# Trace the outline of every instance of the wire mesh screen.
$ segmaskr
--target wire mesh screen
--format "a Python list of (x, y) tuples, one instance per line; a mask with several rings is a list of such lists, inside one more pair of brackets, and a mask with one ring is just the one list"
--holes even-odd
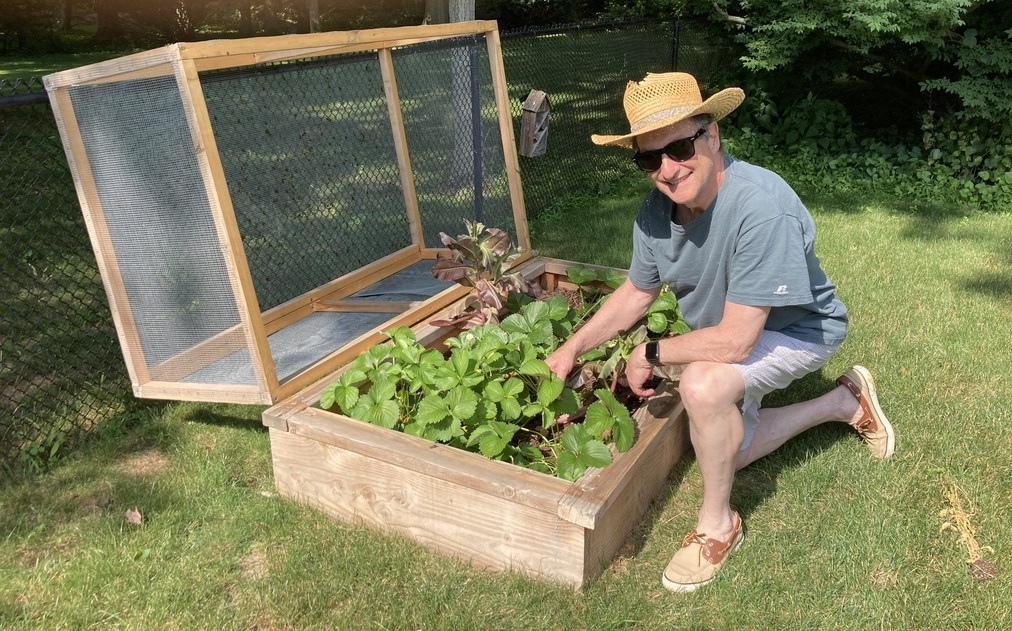
[[(169, 76), (77, 86), (68, 89), (101, 205), (97, 210), (106, 226), (147, 368), (153, 369), (166, 360), (240, 324), (240, 318), (211, 211), (175, 77)], [(256, 384), (252, 371), (240, 383)], [(189, 366), (201, 363), (190, 359)]]
[(269, 309), (402, 248), (412, 245), (378, 58), (374, 53), (336, 56), (316, 60), (281, 63), (233, 71), (202, 73), (201, 82), (261, 310)]
[(443, 247), (439, 237), (441, 231), (453, 236), (466, 232), (464, 220), (476, 221), (505, 230), (516, 244), (517, 238), (487, 48), (484, 38), (462, 38), (441, 43), (396, 49), (394, 58), (406, 134), (426, 247)]

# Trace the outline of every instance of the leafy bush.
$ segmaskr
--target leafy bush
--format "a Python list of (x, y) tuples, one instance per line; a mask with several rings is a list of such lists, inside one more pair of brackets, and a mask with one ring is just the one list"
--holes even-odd
[(808, 95), (781, 112), (765, 92), (760, 89), (749, 92), (747, 102), (722, 131), (725, 149), (731, 154), (776, 171), (799, 190), (843, 194), (883, 193), (900, 196), (913, 202), (958, 205), (987, 210), (1008, 210), (1012, 205), (1012, 147), (1008, 141), (1009, 130), (994, 130), (992, 124), (981, 122), (974, 123), (952, 115), (937, 118), (933, 112), (923, 114), (920, 138), (880, 132), (882, 138), (864, 137), (840, 103)]

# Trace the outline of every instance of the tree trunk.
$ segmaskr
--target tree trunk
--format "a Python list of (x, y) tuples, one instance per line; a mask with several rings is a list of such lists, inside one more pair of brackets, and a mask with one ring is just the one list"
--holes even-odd
[(113, 42), (122, 39), (125, 33), (119, 14), (121, 0), (95, 0), (95, 10), (97, 18), (97, 29), (94, 37), (96, 41), (103, 43)]
[(64, 0), (63, 13), (63, 23), (62, 27), (65, 32), (69, 32), (72, 28), (75, 0)]
[(286, 30), (282, 24), (282, 22), (278, 17), (274, 6), (277, 0), (268, 0), (261, 5), (261, 9), (266, 32), (270, 35), (280, 34)]
[(425, 0), (425, 14), (423, 24), (440, 24), (450, 22), (450, 17), (449, 10), (450, 0)]
[(307, 4), (309, 27), (309, 32), (314, 33), (320, 32), (320, 23), (319, 0), (307, 0)]
[(253, 33), (252, 8), (250, 0), (238, 0), (238, 9), (240, 14), (239, 37), (251, 37)]

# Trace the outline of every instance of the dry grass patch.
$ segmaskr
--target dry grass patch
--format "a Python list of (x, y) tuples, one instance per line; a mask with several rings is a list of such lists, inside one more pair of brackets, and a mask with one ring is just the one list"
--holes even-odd
[(168, 469), (171, 464), (169, 458), (164, 454), (157, 450), (150, 450), (142, 453), (133, 455), (119, 462), (114, 466), (117, 470), (128, 475), (139, 477), (151, 477), (159, 474)]

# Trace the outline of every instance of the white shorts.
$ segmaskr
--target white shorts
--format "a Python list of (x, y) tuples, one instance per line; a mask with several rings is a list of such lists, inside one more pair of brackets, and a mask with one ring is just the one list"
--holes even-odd
[(758, 412), (763, 397), (768, 393), (786, 388), (790, 383), (822, 367), (839, 348), (840, 344), (829, 345), (802, 341), (775, 331), (764, 331), (747, 360), (740, 364), (732, 364), (744, 379), (745, 391), (740, 407), (744, 423), (744, 437), (741, 450), (748, 448), (759, 422)]

